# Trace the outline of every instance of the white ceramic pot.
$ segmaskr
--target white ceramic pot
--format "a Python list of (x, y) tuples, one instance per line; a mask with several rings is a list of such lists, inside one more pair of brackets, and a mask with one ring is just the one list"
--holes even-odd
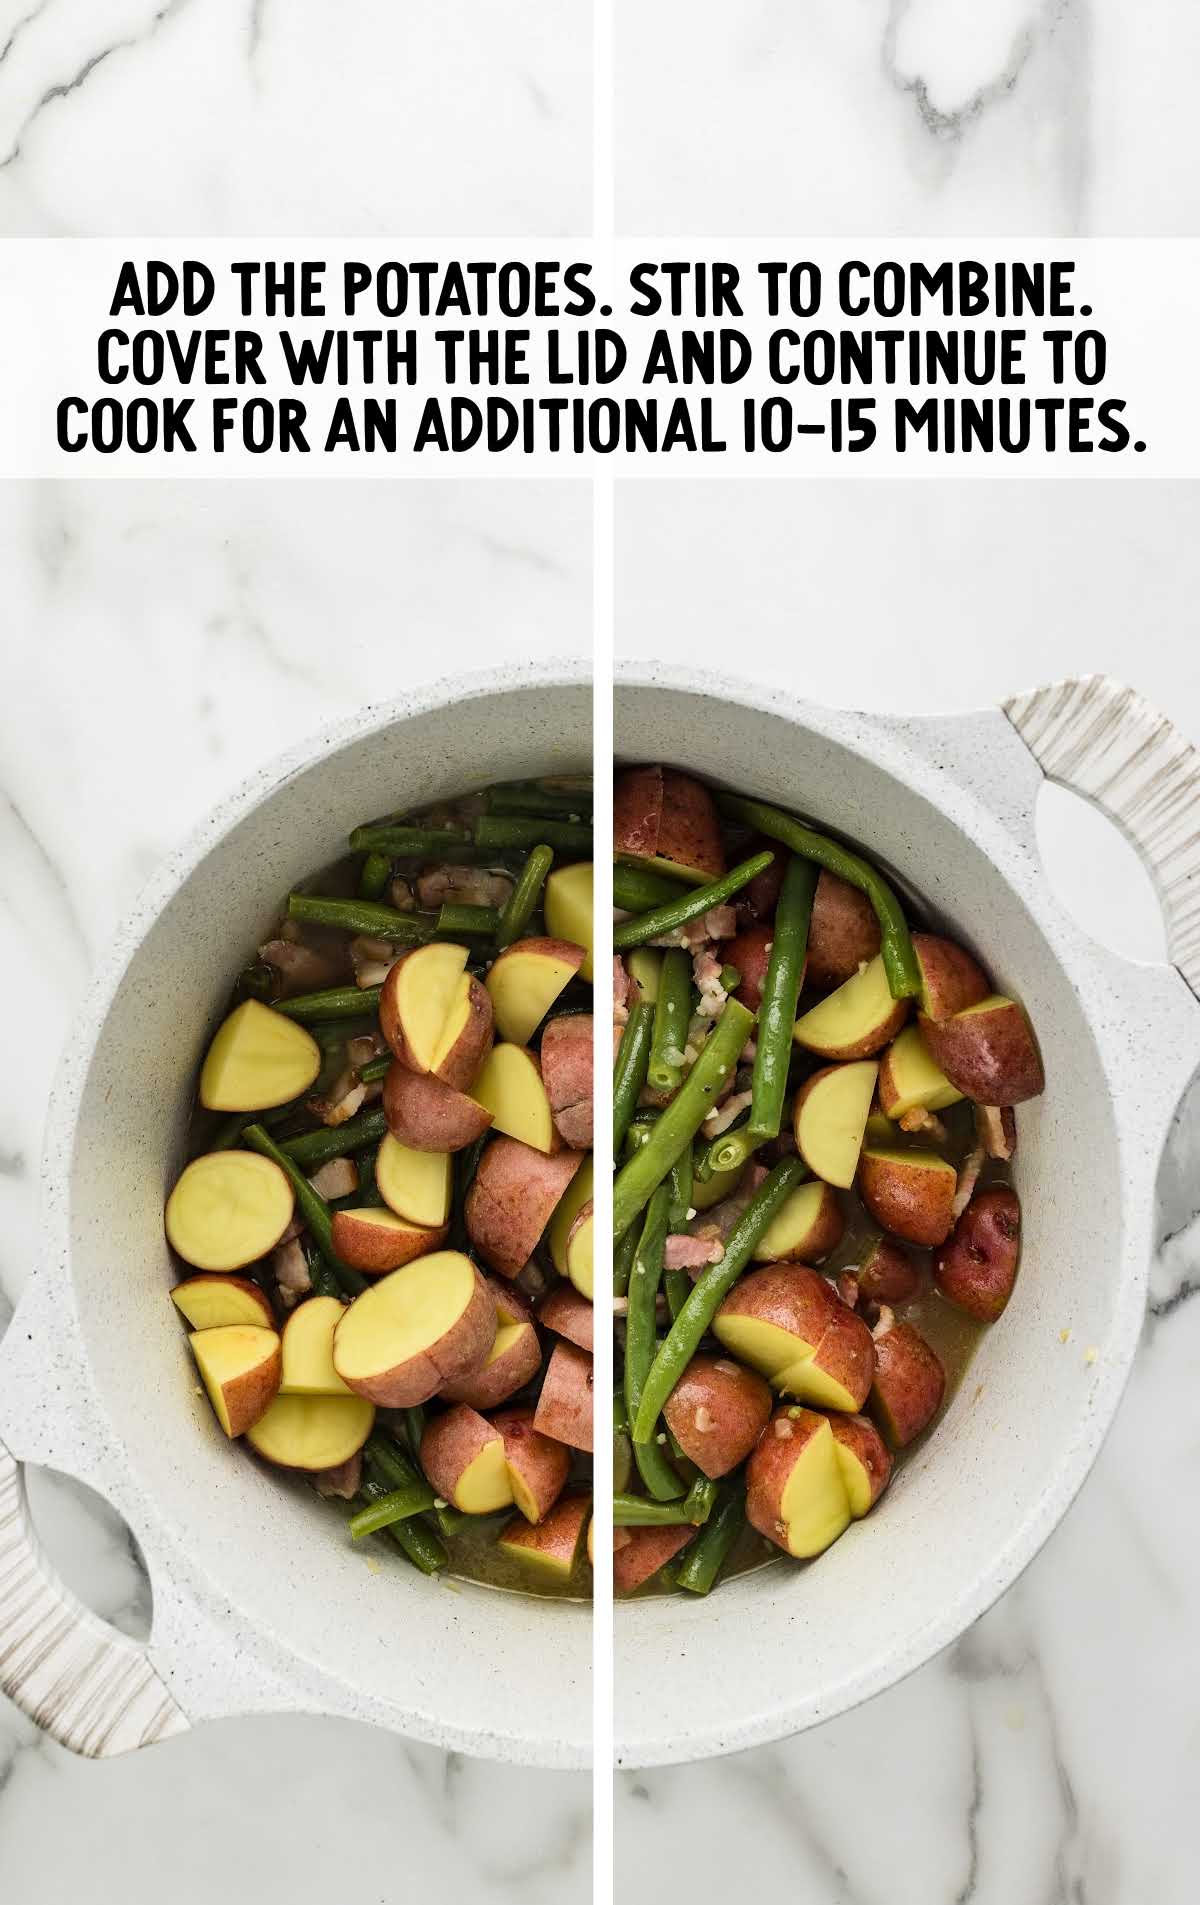
[[(337, 1534), (336, 1516), (306, 1486), (267, 1472), (225, 1442), (201, 1393), (169, 1302), (161, 1204), (176, 1166), (197, 1062), (246, 946), (257, 943), (293, 881), (341, 852), (347, 831), (368, 816), (523, 774), (587, 771), (591, 760), (591, 686), (583, 668), (549, 663), (451, 682), (360, 716), (303, 747), (244, 787), (165, 868), (122, 933), (76, 1027), (53, 1096), (45, 1156), (41, 1259), (0, 1351), (0, 1686), (59, 1740), (87, 1754), (120, 1752), (224, 1715), (283, 1710), (321, 1712), (371, 1721), (446, 1747), (562, 1768), (586, 1763), (590, 1748), (590, 1620), (584, 1608), (425, 1578), (401, 1564), (374, 1567)], [(134, 1645), (83, 1610), (53, 1574), (31, 1531), (15, 1459), (51, 1465), (91, 1484), (125, 1516), (145, 1555), (154, 1596), (149, 1646)]]
[[(734, 1580), (709, 1598), (663, 1597), (617, 1607), (616, 1737), (621, 1764), (639, 1766), (689, 1759), (768, 1741), (820, 1722), (888, 1687), (954, 1640), (1016, 1577), (1068, 1508), (1111, 1422), (1139, 1338), (1152, 1245), (1156, 1173), (1170, 1118), (1200, 1059), (1200, 806), (1200, 760), (1182, 737), (1127, 690), (1098, 678), (1040, 691), (998, 710), (960, 718), (894, 719), (825, 712), (734, 682), (647, 671), (618, 676), (614, 736), (618, 759), (664, 759), (817, 817), (905, 877), (934, 912), (977, 948), (998, 985), (1026, 1002), (1041, 1039), (1048, 1085), (1044, 1097), (1020, 1108), (1017, 1177), (1024, 1210), (1023, 1268), (1004, 1318), (986, 1337), (937, 1430), (902, 1468), (879, 1508), (810, 1568), (774, 1568)], [(1036, 843), (1033, 809), (1043, 772), (1093, 797), (1132, 837), (1160, 885), (1174, 967), (1133, 967), (1097, 947), (1067, 919), (1047, 886)]]

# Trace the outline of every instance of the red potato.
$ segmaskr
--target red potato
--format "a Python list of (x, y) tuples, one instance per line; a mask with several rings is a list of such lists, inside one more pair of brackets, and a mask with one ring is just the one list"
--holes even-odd
[(499, 1412), (492, 1419), (492, 1425), (501, 1435), (513, 1500), (523, 1517), (532, 1524), (540, 1522), (555, 1504), (566, 1485), (571, 1463), (567, 1447), (541, 1432), (534, 1425), (534, 1410), (527, 1408), (515, 1408)]
[(173, 1303), (190, 1327), (197, 1330), (240, 1324), (275, 1329), (275, 1319), (271, 1304), (259, 1286), (248, 1279), (218, 1273), (193, 1276), (176, 1285), (170, 1292)]
[(593, 1366), (591, 1356), (565, 1340), (560, 1340), (553, 1350), (534, 1417), (534, 1426), (540, 1433), (566, 1445), (590, 1453), (593, 1448)]
[(593, 1142), (593, 1042), (594, 1022), (591, 1013), (554, 1018), (545, 1028), (540, 1045), (541, 1074), (558, 1134), (567, 1146), (575, 1150), (589, 1150)]
[(936, 1020), (922, 1015), (920, 1022), (931, 1056), (955, 1087), (978, 1104), (1003, 1108), (1040, 1095), (1045, 1087), (1044, 1069), (1032, 1027), (1020, 1003), (1000, 995), (991, 995), (946, 1019)]
[(575, 1494), (560, 1499), (539, 1523), (531, 1525), (520, 1515), (507, 1525), (500, 1536), (497, 1545), (504, 1552), (528, 1566), (529, 1570), (550, 1579), (565, 1581), (574, 1570), (584, 1529), (589, 1520), (591, 1509), (590, 1497), (584, 1494)]
[(479, 980), (471, 974), (464, 996), (460, 998), (452, 1015), (446, 1038), (434, 1068), (436, 1077), (457, 1092), (467, 1092), (492, 1048), (494, 1035), (491, 997)]
[(852, 1518), (860, 1519), (868, 1513), (888, 1484), (893, 1470), (893, 1458), (875, 1425), (864, 1416), (829, 1416), (829, 1422), (837, 1448), (837, 1457), (846, 1489)]
[(918, 1270), (902, 1247), (891, 1239), (879, 1237), (866, 1249), (857, 1272), (858, 1295), (861, 1301), (876, 1304), (894, 1305), (908, 1301), (916, 1294), (920, 1280)]
[(614, 850), (620, 854), (653, 863), (696, 883), (719, 878), (726, 869), (719, 818), (710, 793), (697, 781), (672, 769), (652, 766), (630, 769), (619, 777), (614, 788)]
[(485, 1279), (497, 1313), (496, 1336), (482, 1363), (468, 1374), (445, 1383), (439, 1393), (447, 1400), (465, 1403), (477, 1410), (485, 1411), (505, 1402), (536, 1375), (542, 1364), (542, 1348), (527, 1300), (517, 1288), (494, 1279)]
[(465, 1219), (469, 1238), (491, 1268), (503, 1275), (514, 1279), (529, 1260), (558, 1203), (583, 1161), (583, 1153), (565, 1150), (549, 1157), (514, 1139), (502, 1136), (493, 1139), (484, 1151), (465, 1202)]
[(418, 1259), (371, 1285), (348, 1306), (334, 1334), (333, 1366), (349, 1388), (382, 1407), (412, 1407), (431, 1398), (445, 1384), (480, 1366), (496, 1335), (496, 1307), (487, 1285), (469, 1258), (455, 1251), (442, 1251)]
[(274, 1330), (255, 1325), (229, 1325), (197, 1331), (187, 1339), (220, 1425), (228, 1437), (235, 1438), (246, 1432), (265, 1412), (278, 1392), (282, 1370), (281, 1340)]
[(808, 1264), (819, 1263), (833, 1251), (841, 1240), (845, 1226), (843, 1214), (835, 1192), (829, 1184), (815, 1180), (801, 1186), (788, 1197), (776, 1217), (762, 1234), (753, 1251), (754, 1262), (797, 1261)]
[(430, 1483), (440, 1496), (464, 1513), (486, 1515), (511, 1504), (513, 1499), (501, 1431), (472, 1408), (461, 1404), (429, 1419), (420, 1438), (420, 1463)]
[(791, 1556), (809, 1560), (824, 1551), (845, 1531), (851, 1520), (850, 1501), (831, 1425), (827, 1416), (805, 1408), (782, 1408), (772, 1418), (746, 1464), (746, 1514), (752, 1526)]
[(978, 1192), (965, 1207), (950, 1236), (934, 1256), (934, 1281), (941, 1294), (977, 1321), (992, 1322), (1004, 1311), (1015, 1282), (1019, 1258), (1021, 1217), (1019, 1199), (1012, 1187), (994, 1186)]
[(892, 998), (882, 958), (877, 956), (799, 1017), (793, 1031), (796, 1042), (828, 1060), (856, 1060), (870, 1057), (891, 1041), (901, 1029), (908, 1014), (909, 1000)]
[(713, 1326), (715, 1336), (736, 1358), (762, 1373), (774, 1387), (815, 1405), (855, 1413), (861, 1409), (869, 1391), (875, 1364), (871, 1334), (863, 1320), (845, 1305), (819, 1272), (801, 1264), (779, 1263), (743, 1275), (718, 1309)]
[(793, 1099), (793, 1133), (798, 1152), (815, 1176), (830, 1185), (849, 1190), (855, 1178), (879, 1069), (874, 1060), (866, 1059), (824, 1067), (805, 1081)]
[(380, 1028), (392, 1052), (411, 1072), (433, 1075), (458, 1092), (468, 1089), (493, 1043), (492, 1000), (483, 986), (466, 971), (467, 948), (449, 942), (433, 941), (404, 955), (391, 966), (382, 985), (379, 1009)]
[(693, 1357), (664, 1406), (663, 1413), (669, 1428), (685, 1454), (708, 1478), (715, 1479), (737, 1467), (754, 1447), (772, 1411), (772, 1397), (769, 1385), (757, 1374), (728, 1359), (699, 1354)]
[(920, 1008), (923, 1014), (934, 1020), (945, 1019), (988, 996), (991, 989), (985, 973), (973, 956), (954, 942), (937, 935), (913, 933), (912, 941), (922, 980)]
[(585, 947), (569, 941), (552, 937), (526, 938), (502, 951), (490, 967), (485, 982), (492, 1001), (496, 1031), (502, 1039), (518, 1045), (526, 1045), (564, 987), (585, 963)]
[(563, 1281), (547, 1292), (538, 1309), (538, 1319), (544, 1327), (591, 1354), (594, 1346), (594, 1306), (569, 1282)]
[(431, 1074), (413, 1073), (397, 1060), (392, 1064), (384, 1080), (382, 1106), (391, 1135), (411, 1149), (442, 1153), (460, 1151), (481, 1137), (492, 1124), (491, 1113), (472, 1098), (448, 1086)]
[(368, 1401), (356, 1396), (281, 1394), (277, 1395), (263, 1414), (247, 1431), (247, 1442), (261, 1458), (278, 1467), (317, 1474), (344, 1467), (364, 1445), (374, 1425), (375, 1409)]
[(859, 969), (860, 965), (875, 958), (880, 948), (880, 931), (874, 911), (868, 899), (859, 890), (823, 868), (815, 886), (808, 941), (806, 978), (809, 984), (822, 989), (839, 986)]
[(734, 996), (749, 1010), (757, 1012), (762, 1000), (762, 990), (768, 968), (774, 929), (771, 924), (745, 927), (731, 940), (724, 943), (721, 950), (724, 962), (735, 967), (740, 975)]
[(875, 1338), (876, 1369), (870, 1397), (870, 1410), (893, 1449), (905, 1447), (928, 1425), (942, 1404), (945, 1388), (945, 1374), (939, 1358), (922, 1336), (907, 1322), (898, 1322)]
[(613, 1577), (614, 1591), (619, 1594), (631, 1594), (644, 1585), (695, 1537), (697, 1529), (691, 1526), (669, 1527), (619, 1528), (614, 1530)]
[(397, 1216), (389, 1210), (371, 1205), (335, 1211), (332, 1218), (332, 1240), (335, 1253), (350, 1267), (365, 1275), (380, 1276), (391, 1272), (420, 1257), (441, 1250), (448, 1236), (448, 1226), (427, 1227)]
[(773, 853), (772, 863), (761, 873), (755, 876), (736, 896), (735, 905), (739, 921), (748, 926), (767, 922), (774, 918), (787, 864), (791, 856), (776, 842), (759, 835), (754, 837), (746, 847), (743, 858), (752, 858), (765, 851)]
[(957, 1188), (957, 1173), (952, 1165), (933, 1153), (913, 1148), (895, 1149), (871, 1146), (863, 1149), (858, 1176), (859, 1193), (869, 1212), (885, 1229), (911, 1243), (923, 1247), (937, 1247), (949, 1233), (954, 1220), (953, 1206)]

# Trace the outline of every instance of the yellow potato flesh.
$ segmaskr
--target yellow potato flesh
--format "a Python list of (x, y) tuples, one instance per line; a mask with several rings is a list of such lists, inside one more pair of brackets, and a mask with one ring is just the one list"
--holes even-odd
[(871, 1482), (863, 1462), (850, 1448), (835, 1440), (836, 1455), (852, 1519), (861, 1519), (868, 1513), (872, 1505)]
[(235, 1284), (213, 1280), (188, 1279), (171, 1290), (172, 1301), (191, 1328), (201, 1330), (237, 1325), (272, 1327), (270, 1310), (265, 1298), (255, 1296)]
[(820, 1053), (834, 1053), (854, 1045), (889, 1022), (897, 1004), (891, 994), (881, 956), (877, 956), (795, 1022), (794, 1035), (796, 1042)]
[(520, 1475), (511, 1466), (508, 1471), (508, 1479), (511, 1490), (511, 1499), (523, 1517), (532, 1524), (539, 1522), (541, 1517), (537, 1500)]
[(662, 962), (662, 954), (650, 948), (640, 947), (626, 955), (626, 966), (637, 992), (638, 1002), (653, 1003), (657, 1001)]
[(350, 1459), (365, 1443), (374, 1423), (375, 1406), (358, 1396), (312, 1396), (279, 1394), (261, 1418), (246, 1434), (246, 1439), (261, 1456), (276, 1465), (313, 1472), (335, 1467)]
[(444, 1251), (424, 1256), (386, 1276), (359, 1295), (342, 1316), (337, 1331), (337, 1365), (344, 1376), (352, 1380), (377, 1376), (428, 1352), (457, 1323), (475, 1294), (475, 1270), (469, 1259), (458, 1252)]
[(208, 1109), (231, 1112), (265, 1109), (281, 1105), (300, 1095), (313, 1084), (321, 1068), (321, 1050), (305, 1028), (258, 1001), (248, 1000), (234, 1010), (218, 1029), (202, 1065), (199, 1090), (200, 1103)]
[(485, 983), (492, 1000), (494, 1023), (500, 1037), (517, 1045), (525, 1045), (553, 1003), (574, 975), (574, 966), (543, 951), (524, 951), (518, 946), (500, 956), (489, 971)]
[(440, 942), (422, 947), (405, 959), (398, 976), (396, 987), (396, 1007), (414, 1063), (425, 1072), (433, 1070), (453, 1008), (460, 997), (468, 949), (458, 945)]
[(232, 1325), (197, 1332), (188, 1339), (202, 1380), (220, 1424), (226, 1436), (234, 1433), (225, 1401), (225, 1388), (270, 1360), (279, 1348), (279, 1338), (274, 1331), (260, 1326)]
[(510, 1349), (530, 1326), (524, 1320), (511, 1323), (500, 1323), (493, 1344), (485, 1360), (483, 1367), (488, 1368)]
[(568, 1276), (567, 1246), (570, 1230), (582, 1207), (592, 1198), (594, 1178), (593, 1160), (590, 1153), (584, 1160), (556, 1207), (547, 1232), (547, 1240), (553, 1264), (561, 1276)]
[(460, 977), (452, 997), (442, 1033), (434, 1048), (430, 1068), (435, 1072), (447, 1057), (457, 1042), (467, 1024), (470, 1014), (470, 999), (471, 977), (464, 972)]
[(381, 1142), (376, 1158), (376, 1180), (379, 1193), (396, 1216), (427, 1228), (438, 1228), (448, 1220), (451, 1192), (451, 1159), (449, 1154), (417, 1151), (403, 1145), (389, 1133)]
[(735, 1189), (742, 1174), (741, 1167), (730, 1171), (716, 1172), (706, 1181), (695, 1179), (692, 1186), (691, 1207), (698, 1211), (709, 1210)]
[(273, 1249), (291, 1220), (294, 1204), (293, 1190), (281, 1169), (272, 1161), (255, 1153), (233, 1149), (202, 1155), (184, 1169), (167, 1202), (165, 1220), (167, 1239), (180, 1256), (198, 1269), (219, 1272), (240, 1269)]
[(282, 1333), (282, 1366), (281, 1393), (345, 1396), (351, 1393), (333, 1366), (332, 1355), (333, 1333), (345, 1312), (340, 1300), (331, 1296), (316, 1296), (299, 1305), (289, 1318)]
[(454, 1506), (466, 1514), (487, 1515), (512, 1504), (514, 1498), (502, 1440), (498, 1437), (486, 1444), (460, 1474), (452, 1496)]
[(853, 1184), (878, 1072), (875, 1060), (846, 1063), (817, 1081), (796, 1112), (794, 1133), (798, 1151), (814, 1174), (832, 1186), (849, 1189)]
[(785, 1526), (788, 1552), (798, 1558), (811, 1558), (821, 1553), (843, 1533), (851, 1520), (850, 1504), (837, 1455), (838, 1447), (828, 1423), (824, 1423), (809, 1438), (788, 1477), (781, 1494), (780, 1517)]
[(546, 882), (544, 904), (545, 924), (549, 935), (569, 941), (586, 949), (586, 957), (580, 969), (580, 976), (591, 984), (594, 975), (593, 876), (593, 863), (576, 863), (553, 871)]
[(786, 1199), (776, 1217), (762, 1234), (753, 1251), (753, 1259), (757, 1262), (772, 1262), (789, 1258), (799, 1242), (809, 1235), (818, 1216), (823, 1199), (823, 1186), (819, 1183), (810, 1183), (801, 1186)]
[(736, 1358), (762, 1373), (775, 1388), (814, 1406), (852, 1413), (857, 1401), (845, 1387), (812, 1362), (819, 1347), (756, 1317), (728, 1316), (715, 1319), (714, 1333)]
[(932, 1113), (945, 1109), (960, 1101), (963, 1095), (953, 1086), (930, 1056), (919, 1028), (912, 1025), (903, 1031), (890, 1047), (885, 1077), (891, 1094), (883, 1107), (889, 1119), (899, 1119), (914, 1109), (923, 1109)]
[(555, 1132), (548, 1098), (534, 1057), (522, 1047), (501, 1043), (492, 1048), (468, 1094), (493, 1115), (493, 1128), (547, 1155), (555, 1148)]
[(593, 1300), (594, 1292), (593, 1240), (594, 1234), (593, 1218), (589, 1215), (579, 1226), (569, 1244), (567, 1252), (567, 1273), (574, 1287), (589, 1300)]

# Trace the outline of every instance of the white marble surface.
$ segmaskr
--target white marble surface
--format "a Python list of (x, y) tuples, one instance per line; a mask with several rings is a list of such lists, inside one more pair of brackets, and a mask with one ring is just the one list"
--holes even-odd
[[(416, 682), (535, 653), (587, 654), (591, 627), (591, 503), (586, 485), (84, 484), (0, 485), (0, 566), (5, 578), (5, 693), (0, 699), (0, 980), (23, 999), (4, 1026), (6, 1089), (0, 1102), (0, 1330), (7, 1323), (35, 1252), (35, 1192), (40, 1131), (54, 1060), (91, 964), (159, 856), (244, 774), (336, 716)], [(9, 1905), (70, 1898), (151, 1905), (167, 1892), (182, 1905), (210, 1899), (215, 1846), (231, 1847), (230, 1898), (391, 1900), (436, 1877), (454, 1898), (583, 1905), (590, 1883), (590, 1781), (471, 1762), (347, 1724), (291, 1719), (227, 1723), (121, 1761), (87, 1765), (58, 1750), (0, 1698), (0, 1897)], [(111, 1514), (63, 1480), (34, 1475), (31, 1490), (41, 1532), (77, 1592), (128, 1631), (145, 1633), (148, 1613), (141, 1575)]]
[[(1200, 1301), (1200, 1094), (1194, 1090), (1160, 1185), (1162, 1246), (1152, 1276), (1152, 1308), (1129, 1390), (1113, 1433), (1075, 1509), (1021, 1581), (952, 1651), (873, 1704), (793, 1742), (702, 1765), (618, 1778), (617, 1875), (628, 1896), (715, 1901), (747, 1892), (817, 1905), (1189, 1905), (1196, 1896), (1197, 1833), (1200, 1515), (1194, 1476), (1200, 1445)], [(1200, 577), (1194, 485), (1115, 485), (1101, 493), (1061, 483), (909, 486), (859, 482), (845, 485), (630, 485), (618, 490), (617, 649), (753, 675), (822, 701), (916, 712), (972, 708), (1070, 672), (1105, 670), (1134, 682), (1200, 742), (1200, 671), (1194, 627)], [(1075, 803), (1062, 796), (1047, 830), (1080, 916), (1129, 956), (1155, 957), (1163, 936), (1145, 881), (1109, 841), (1084, 872), (1077, 843), (1095, 848), (1100, 820), (1080, 836)]]

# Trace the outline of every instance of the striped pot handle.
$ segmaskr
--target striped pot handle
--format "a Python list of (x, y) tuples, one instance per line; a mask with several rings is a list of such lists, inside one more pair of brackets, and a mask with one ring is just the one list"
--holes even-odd
[(1200, 754), (1177, 728), (1132, 689), (1100, 675), (1051, 684), (1004, 702), (1004, 711), (1048, 777), (1093, 801), (1134, 844), (1150, 874), (1164, 912), (1170, 959), (1194, 994), (1200, 997)]
[(189, 1722), (150, 1663), (146, 1648), (113, 1629), (84, 1606), (60, 1580), (44, 1552), (31, 1523), (21, 1467), (0, 1442), (0, 1689), (40, 1728), (67, 1749), (88, 1757), (111, 1757), (189, 1730)]

